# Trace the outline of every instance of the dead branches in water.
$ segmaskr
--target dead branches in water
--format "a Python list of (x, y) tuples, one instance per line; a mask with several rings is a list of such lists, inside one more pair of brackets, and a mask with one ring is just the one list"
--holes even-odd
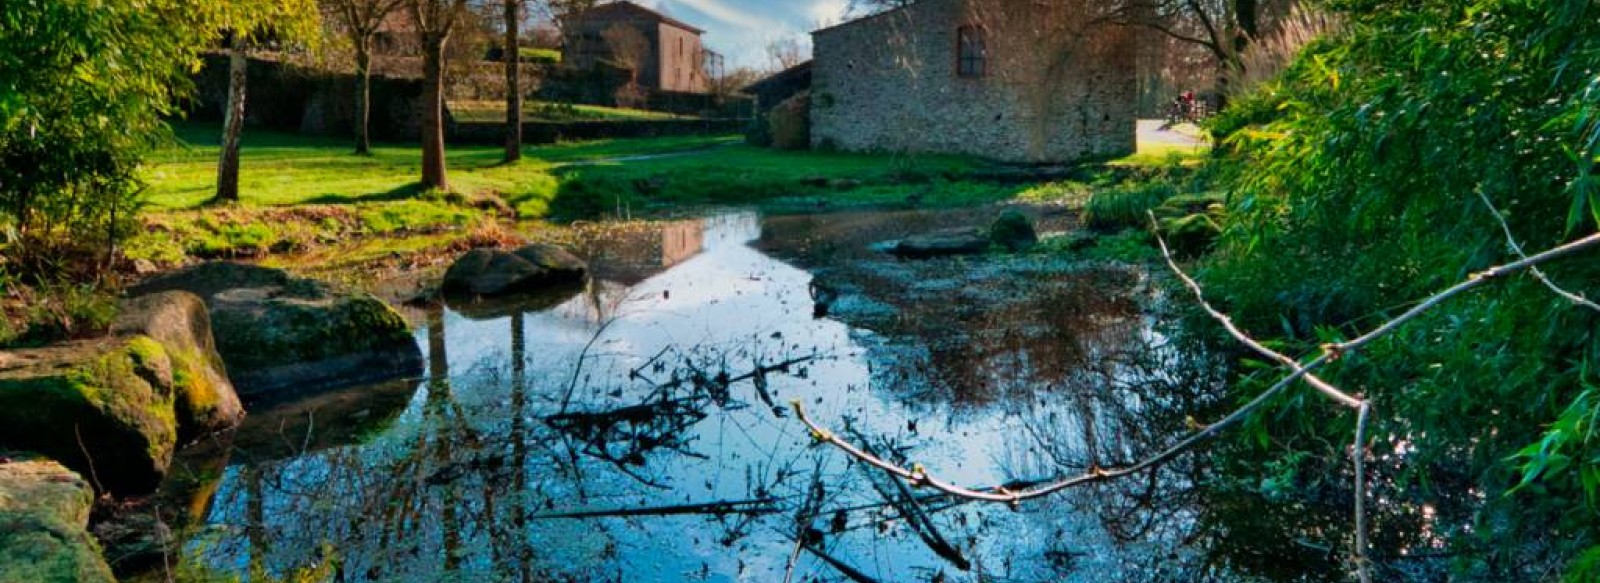
[(1290, 370), (1287, 374), (1250, 401), (1219, 420), (1196, 428), (1193, 432), (1164, 449), (1136, 463), (1118, 468), (1091, 467), (1082, 474), (1020, 489), (1010, 489), (1003, 486), (983, 488), (961, 486), (936, 477), (917, 463), (908, 468), (884, 459), (844, 439), (808, 417), (799, 401), (791, 402), (796, 414), (816, 442), (830, 445), (856, 459), (918, 487), (926, 487), (960, 498), (1019, 506), (1022, 501), (1043, 497), (1071, 488), (1130, 476), (1162, 465), (1230, 427), (1249, 418), (1301, 380), (1326, 398), (1358, 413), (1352, 452), (1356, 491), (1354, 498), (1355, 532), (1351, 557), (1356, 576), (1364, 583), (1371, 582), (1365, 506), (1366, 490), (1365, 470), (1366, 430), (1374, 405), (1365, 397), (1345, 392), (1315, 375), (1314, 371), (1342, 357), (1355, 352), (1457, 296), (1519, 272), (1530, 271), (1539, 265), (1600, 246), (1599, 232), (1530, 256), (1518, 252), (1519, 260), (1487, 269), (1432, 295), (1400, 315), (1351, 340), (1323, 345), (1320, 354), (1303, 362), (1268, 348), (1235, 326), (1231, 318), (1207, 303), (1200, 285), (1180, 269), (1159, 233), (1157, 238), (1168, 264), (1191, 291), (1203, 309), (1241, 343)]

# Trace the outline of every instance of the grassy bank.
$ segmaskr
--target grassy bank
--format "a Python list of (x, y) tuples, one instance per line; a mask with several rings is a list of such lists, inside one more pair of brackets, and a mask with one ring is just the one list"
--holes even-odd
[[(415, 182), (420, 173), (420, 152), (416, 146), (379, 144), (370, 156), (354, 156), (347, 140), (254, 131), (246, 132), (241, 155), (241, 201), (238, 205), (208, 206), (214, 187), (220, 128), (214, 125), (180, 124), (176, 129), (177, 143), (154, 154), (141, 174), (149, 184), (144, 232), (124, 246), (128, 257), (166, 267), (194, 259), (258, 257), (296, 253), (366, 239), (436, 238), (445, 235), (463, 237), (505, 220), (558, 220), (659, 216), (687, 206), (742, 205), (781, 211), (805, 211), (870, 207), (953, 207), (1014, 201), (1082, 206), (1097, 187), (1093, 173), (1082, 182), (1020, 184), (971, 179), (993, 165), (973, 157), (942, 155), (887, 155), (829, 152), (785, 152), (746, 146), (735, 137), (673, 137), (567, 143), (525, 147), (523, 161), (504, 165), (497, 147), (459, 147), (448, 150), (452, 192), (423, 192)], [(1117, 164), (1176, 167), (1200, 153), (1155, 146)]]

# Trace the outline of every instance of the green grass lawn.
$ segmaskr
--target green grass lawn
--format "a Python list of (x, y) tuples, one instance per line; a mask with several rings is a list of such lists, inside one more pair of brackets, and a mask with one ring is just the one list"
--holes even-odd
[[(499, 147), (454, 147), (449, 149), (451, 193), (424, 192), (419, 189), (420, 148), (408, 145), (378, 144), (371, 156), (355, 156), (348, 140), (247, 130), (241, 152), (240, 205), (211, 207), (220, 130), (216, 125), (182, 124), (175, 128), (178, 142), (153, 154), (141, 172), (147, 183), (147, 233), (129, 245), (128, 256), (168, 264), (181, 263), (185, 257), (260, 257), (289, 250), (316, 249), (328, 242), (375, 237), (410, 237), (484, 230), (498, 219), (495, 209), (510, 206), (521, 219), (588, 219), (619, 215), (652, 216), (696, 205), (752, 205), (773, 211), (808, 211), (855, 207), (946, 207), (1008, 202), (1083, 205), (1097, 186), (1073, 182), (1021, 185), (968, 179), (968, 173), (991, 165), (982, 159), (950, 155), (894, 155), (805, 151), (778, 151), (745, 145), (736, 137), (676, 137), (579, 142), (527, 147), (522, 162), (505, 165)], [(1169, 167), (1201, 153), (1145, 151), (1117, 163)]]
[[(377, 145), (369, 157), (354, 156), (349, 140), (292, 135), (260, 131), (246, 131), (241, 149), (240, 202), (247, 206), (277, 206), (395, 201), (415, 197), (420, 173), (420, 149), (410, 145)], [(540, 216), (559, 186), (551, 170), (560, 165), (618, 157), (666, 153), (726, 144), (737, 139), (729, 137), (671, 137), (663, 138), (578, 142), (526, 147), (523, 161), (510, 165), (501, 164), (501, 147), (456, 147), (448, 149), (451, 187), (462, 194), (497, 194), (529, 216)], [(179, 143), (154, 153), (141, 173), (150, 186), (146, 199), (152, 210), (190, 209), (206, 204), (213, 196), (221, 130), (217, 125), (183, 124), (175, 128)]]

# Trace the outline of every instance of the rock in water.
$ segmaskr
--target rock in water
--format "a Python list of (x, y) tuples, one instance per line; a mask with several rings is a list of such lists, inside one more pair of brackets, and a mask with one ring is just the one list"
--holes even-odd
[(582, 281), (587, 276), (588, 268), (584, 262), (562, 248), (550, 245), (534, 244), (510, 252), (481, 248), (470, 251), (459, 258), (446, 273), (441, 288), (447, 295), (492, 297), (540, 291), (553, 286), (568, 285)]
[(1038, 243), (1038, 237), (1032, 222), (1022, 213), (1013, 209), (1009, 209), (1002, 212), (990, 228), (989, 235), (991, 242), (1013, 252), (1029, 249)]
[(421, 374), (422, 356), (405, 319), (389, 305), (368, 294), (341, 291), (319, 281), (292, 277), (280, 270), (219, 261), (163, 275), (133, 289), (135, 295), (175, 289), (197, 293), (210, 307), (211, 326), (218, 351), (240, 396), (248, 401), (273, 399)]
[(236, 428), (246, 413), (229, 378), (213, 337), (210, 316), (202, 299), (189, 292), (171, 291), (141, 296), (123, 302), (120, 315), (113, 327), (114, 334), (148, 336), (161, 344), (172, 364), (174, 397), (180, 441), (186, 443), (205, 435)]
[(141, 495), (153, 490), (164, 476), (178, 444), (237, 426), (245, 414), (214, 347), (209, 318), (200, 297), (184, 292), (165, 292), (125, 301), (108, 337), (0, 353), (0, 448), (41, 451), (94, 480), (104, 490), (118, 494)]
[(937, 231), (908, 237), (893, 245), (890, 250), (893, 254), (908, 258), (925, 258), (982, 253), (988, 249), (990, 242), (988, 234), (977, 228), (956, 228)]
[(136, 335), (66, 343), (35, 349), (0, 352), (0, 448), (41, 452), (92, 479), (102, 490), (121, 495), (141, 495), (154, 490), (166, 473), (179, 437), (174, 403), (174, 364), (161, 344), (149, 336)]
[(81, 477), (56, 462), (39, 460), (0, 463), (0, 581), (51, 583), (114, 583), (114, 579), (97, 546), (86, 530), (93, 499), (93, 491)]

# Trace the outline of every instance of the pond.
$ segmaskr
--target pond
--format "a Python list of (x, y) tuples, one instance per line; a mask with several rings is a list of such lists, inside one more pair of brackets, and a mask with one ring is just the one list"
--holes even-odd
[[(1034, 253), (904, 262), (874, 250), (873, 243), (932, 228), (987, 221), (996, 210), (767, 216), (733, 211), (656, 225), (578, 250), (593, 261), (595, 280), (584, 289), (526, 304), (419, 308), (417, 340), (428, 359), (428, 378), (344, 391), (258, 410), (232, 440), (192, 448), (169, 485), (186, 507), (184, 555), (213, 572), (254, 580), (318, 568), (321, 579), (341, 581), (1190, 581), (1203, 553), (1182, 544), (1195, 533), (1187, 462), (1177, 462), (1146, 478), (1079, 489), (1017, 508), (957, 501), (906, 486), (813, 441), (789, 408), (797, 400), (813, 418), (886, 458), (921, 464), (944, 479), (973, 486), (1026, 483), (1128, 462), (1184, 431), (1182, 413), (1208, 404), (1220, 379), (1174, 345), (1147, 307), (1162, 302), (1142, 269)], [(1066, 229), (1073, 219), (1033, 209), (1043, 231)]]

